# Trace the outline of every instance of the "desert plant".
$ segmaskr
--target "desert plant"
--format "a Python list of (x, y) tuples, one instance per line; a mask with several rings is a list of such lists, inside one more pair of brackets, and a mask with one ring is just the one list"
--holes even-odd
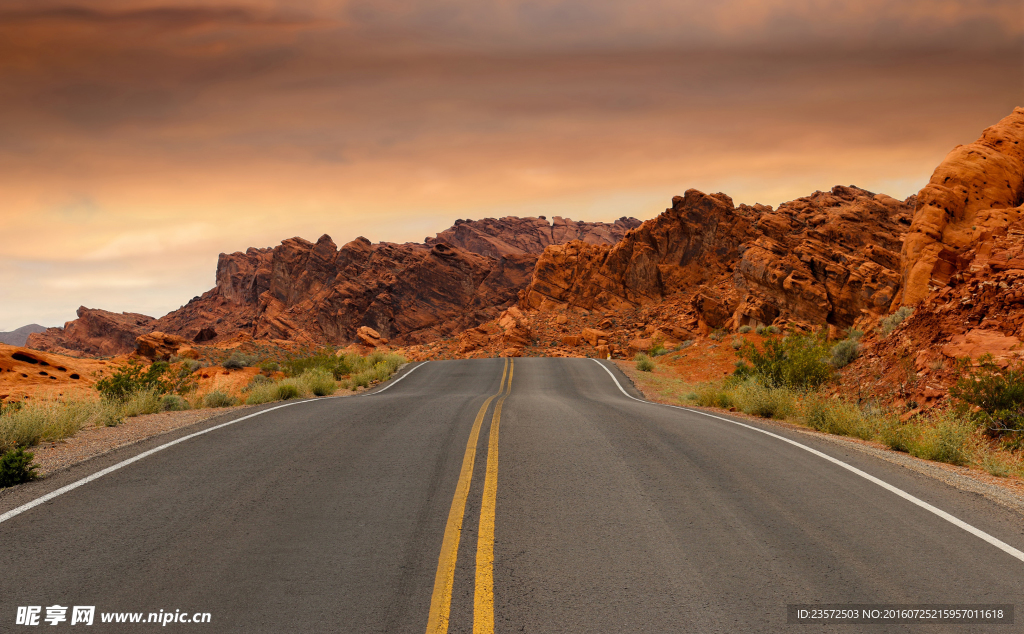
[(859, 342), (853, 339), (845, 339), (832, 346), (830, 353), (829, 364), (836, 369), (840, 369), (848, 365), (859, 356), (860, 350), (860, 346)]
[(276, 398), (273, 400), (287, 400), (293, 398), (297, 398), (301, 396), (301, 391), (298, 385), (291, 381), (284, 380), (280, 382), (276, 385), (274, 394)]
[(204, 406), (208, 408), (217, 408), (233, 406), (237, 404), (237, 400), (233, 397), (224, 393), (219, 390), (216, 390), (205, 395), (203, 402)]
[(893, 450), (909, 453), (916, 447), (916, 439), (918, 432), (916, 425), (902, 422), (897, 419), (890, 419), (880, 427), (879, 433), (879, 437), (882, 442)]
[(203, 367), (203, 364), (198, 360), (189, 358), (185, 358), (180, 361), (180, 366), (183, 370), (189, 374), (193, 373)]
[(163, 395), (161, 402), (161, 409), (164, 411), (182, 411), (190, 409), (189, 403), (185, 399), (178, 395), (174, 394)]
[(832, 369), (824, 360), (827, 355), (827, 350), (822, 338), (810, 335), (794, 335), (781, 339), (766, 339), (761, 349), (750, 342), (744, 342), (739, 351), (740, 358), (749, 361), (752, 366), (741, 366), (737, 368), (737, 375), (741, 377), (750, 374), (769, 387), (789, 387), (799, 389), (815, 388), (831, 378)]
[(0, 418), (0, 452), (5, 452), (20, 446), (25, 447), (37, 444), (41, 441), (62, 439), (73, 435), (86, 425), (102, 423), (106, 410), (111, 409), (100, 401), (94, 400), (77, 399), (65, 401), (37, 401), (31, 402), (16, 410), (5, 412)]
[(753, 379), (748, 379), (732, 390), (730, 399), (736, 407), (745, 413), (764, 418), (770, 418), (783, 420), (793, 417), (798, 410), (798, 394), (787, 387), (769, 387)]
[(260, 364), (259, 368), (262, 373), (269, 374), (280, 371), (280, 364), (275, 361), (267, 361)]
[(25, 452), (23, 448), (19, 447), (5, 453), (0, 458), (0, 488), (9, 487), (36, 479), (36, 468), (33, 464), (34, 454), (29, 452)]
[(880, 324), (883, 335), (888, 336), (911, 315), (913, 314), (913, 308), (904, 305), (892, 314), (882, 319)]
[(643, 353), (639, 353), (635, 356), (636, 368), (639, 370), (645, 372), (652, 372), (655, 366), (655, 362), (647, 355)]
[(741, 334), (745, 334), (751, 332), (752, 328), (748, 325), (744, 325), (739, 328), (738, 331)]
[(235, 351), (221, 365), (226, 369), (240, 369), (253, 366), (257, 361), (256, 357)]
[(135, 393), (148, 390), (155, 391), (162, 394), (170, 390), (165, 376), (170, 366), (165, 362), (155, 362), (146, 368), (133, 359), (126, 364), (116, 367), (111, 375), (98, 380), (95, 387), (104, 399), (115, 401), (122, 401)]
[(781, 328), (775, 325), (772, 325), (767, 327), (766, 332), (770, 334), (777, 334), (781, 332)]
[(332, 373), (321, 368), (315, 368), (306, 371), (299, 377), (299, 381), (304, 384), (306, 390), (317, 396), (325, 396), (334, 394), (338, 387)]
[(959, 400), (978, 409), (977, 417), (988, 435), (996, 437), (1009, 435), (1020, 436), (1024, 431), (1024, 367), (1020, 366), (1003, 370), (986, 358), (977, 370), (961, 377), (950, 390), (950, 395)]
[(738, 350), (742, 347), (743, 343), (743, 339), (739, 337), (734, 337), (731, 342), (731, 345), (734, 350)]
[(766, 335), (768, 332), (767, 328), (763, 325), (758, 325), (755, 330), (755, 333), (762, 336)]
[(812, 428), (826, 433), (856, 437), (864, 439), (872, 439), (876, 434), (876, 426), (872, 418), (854, 404), (840, 399), (829, 399), (816, 395), (811, 395), (805, 403), (803, 419), (805, 424)]
[(121, 417), (131, 417), (163, 411), (163, 407), (161, 395), (156, 389), (148, 389), (133, 393), (120, 401), (110, 404), (113, 406), (119, 406)]
[(725, 409), (733, 407), (734, 403), (734, 399), (731, 393), (720, 385), (712, 383), (705, 383), (697, 386), (692, 396), (697, 405), (707, 407), (715, 407)]
[(969, 420), (962, 417), (952, 410), (945, 410), (937, 414), (934, 418), (934, 426), (924, 429), (919, 441), (911, 448), (911, 454), (921, 458), (944, 462), (955, 465), (963, 465), (968, 464), (973, 453), (973, 446), (972, 442), (973, 432), (977, 429), (975, 424)]
[(710, 339), (714, 341), (719, 342), (724, 338), (724, 332), (720, 330), (714, 330), (709, 336)]
[(664, 346), (664, 341), (660, 340), (655, 340), (649, 352), (649, 356), (653, 357), (660, 356), (665, 354), (670, 351)]

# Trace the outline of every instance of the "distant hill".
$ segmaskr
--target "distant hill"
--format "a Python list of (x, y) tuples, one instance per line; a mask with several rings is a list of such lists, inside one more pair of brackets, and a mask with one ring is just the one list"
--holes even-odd
[(28, 336), (33, 333), (37, 333), (45, 331), (46, 327), (35, 324), (31, 324), (19, 328), (13, 331), (7, 332), (0, 332), (0, 343), (15, 346), (25, 346)]

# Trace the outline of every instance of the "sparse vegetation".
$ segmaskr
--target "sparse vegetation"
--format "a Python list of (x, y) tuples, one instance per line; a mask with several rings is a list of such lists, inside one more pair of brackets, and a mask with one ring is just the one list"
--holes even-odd
[(652, 372), (655, 366), (655, 362), (647, 354), (639, 353), (635, 356), (636, 368), (639, 370), (645, 372)]
[(752, 330), (751, 326), (747, 325), (746, 325), (739, 327), (738, 332), (741, 334), (745, 334), (751, 332)]
[(255, 366), (258, 360), (255, 356), (249, 355), (239, 352), (233, 352), (227, 359), (223, 361), (222, 366), (226, 369), (239, 369)]
[(709, 336), (710, 339), (714, 341), (719, 342), (724, 338), (725, 334), (722, 330), (716, 328)]
[(992, 437), (1003, 438), (1010, 443), (1019, 442), (1024, 433), (1024, 366), (1004, 369), (993, 363), (990, 357), (984, 359), (977, 370), (961, 377), (950, 390), (950, 395), (968, 405), (976, 407), (978, 411), (973, 416), (984, 428), (986, 433)]
[(732, 339), (731, 345), (734, 350), (738, 350), (742, 347), (744, 340), (737, 336)]
[(880, 326), (883, 335), (887, 337), (913, 313), (913, 308), (905, 306), (903, 306), (892, 314), (882, 319)]
[(218, 390), (205, 394), (203, 401), (204, 406), (208, 408), (217, 408), (233, 406), (237, 404), (237, 399)]
[(811, 335), (793, 335), (780, 339), (766, 339), (760, 349), (751, 342), (744, 342), (739, 351), (740, 358), (752, 364), (737, 366), (736, 375), (742, 378), (752, 376), (767, 387), (787, 387), (799, 389), (816, 388), (831, 378), (832, 369), (825, 360), (829, 355), (823, 338)]
[(858, 357), (860, 353), (860, 345), (859, 340), (863, 333), (858, 330), (852, 330), (848, 333), (847, 338), (835, 344), (831, 349), (829, 364), (836, 369), (840, 369), (848, 365)]
[(117, 367), (111, 375), (103, 378), (96, 382), (95, 387), (104, 399), (111, 401), (123, 401), (134, 394), (145, 391), (153, 391), (161, 394), (169, 391), (171, 386), (165, 376), (170, 366), (165, 362), (155, 362), (145, 369), (138, 361), (133, 360), (124, 365)]
[(755, 330), (755, 333), (758, 335), (764, 336), (768, 334), (768, 329), (763, 325), (758, 325)]

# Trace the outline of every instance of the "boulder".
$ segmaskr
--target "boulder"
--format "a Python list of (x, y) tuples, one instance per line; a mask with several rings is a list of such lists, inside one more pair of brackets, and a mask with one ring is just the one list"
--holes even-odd
[(356, 338), (358, 342), (366, 346), (374, 348), (384, 345), (389, 341), (384, 338), (382, 338), (379, 332), (367, 326), (360, 326), (356, 332)]
[(141, 356), (156, 361), (166, 361), (181, 348), (189, 343), (186, 339), (158, 331), (154, 331), (136, 338), (135, 352)]

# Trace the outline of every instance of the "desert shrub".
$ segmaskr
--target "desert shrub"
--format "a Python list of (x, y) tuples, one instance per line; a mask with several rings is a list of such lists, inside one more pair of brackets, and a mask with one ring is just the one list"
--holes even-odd
[(95, 400), (77, 400), (65, 401), (37, 401), (28, 403), (20, 408), (7, 410), (0, 418), (0, 453), (19, 447), (33, 446), (41, 441), (59, 440), (73, 435), (86, 425), (103, 424), (105, 413), (108, 408), (105, 404)]
[(767, 327), (766, 331), (770, 334), (778, 334), (781, 332), (781, 328), (775, 325), (772, 325)]
[(892, 314), (886, 317), (881, 320), (881, 330), (884, 336), (887, 336), (906, 320), (906, 318), (913, 314), (913, 308), (905, 306), (903, 306)]
[(714, 341), (719, 342), (724, 338), (724, 333), (720, 330), (714, 330), (709, 336), (710, 339)]
[(5, 414), (10, 414), (20, 410), (23, 406), (22, 402), (17, 401), (7, 402), (0, 401), (0, 416), (3, 416)]
[(198, 360), (189, 358), (185, 358), (180, 361), (180, 367), (189, 374), (191, 374), (203, 367), (203, 364)]
[(950, 395), (965, 403), (980, 409), (977, 417), (988, 435), (996, 437), (1003, 436), (1021, 436), (1024, 431), (1024, 367), (1002, 369), (987, 360), (975, 371), (960, 378), (950, 390)]
[(636, 368), (639, 370), (645, 372), (652, 372), (655, 366), (655, 362), (647, 355), (643, 353), (639, 353), (635, 356)]
[(724, 409), (728, 409), (734, 406), (734, 399), (731, 393), (719, 384), (709, 383), (698, 385), (692, 396), (697, 405), (707, 407), (715, 407)]
[(205, 394), (203, 401), (204, 406), (208, 408), (214, 408), (229, 407), (237, 404), (237, 399), (218, 390)]
[(817, 395), (812, 395), (805, 401), (803, 420), (806, 425), (819, 431), (832, 434), (850, 436), (866, 439), (872, 439), (876, 434), (876, 425), (873, 417), (865, 413), (855, 404), (839, 399), (833, 399), (823, 398)]
[(221, 365), (226, 369), (240, 369), (253, 366), (258, 360), (256, 357), (235, 351)]
[(265, 383), (261, 383), (250, 387), (246, 392), (245, 403), (251, 405), (261, 404), (278, 400), (277, 395), (277, 385), (272, 381)]
[(301, 391), (298, 385), (293, 381), (284, 380), (278, 383), (275, 387), (274, 396), (277, 397), (273, 400), (287, 400), (293, 398), (297, 398), (301, 396)]
[(955, 465), (964, 465), (969, 463), (973, 451), (972, 434), (977, 428), (973, 422), (950, 410), (946, 410), (936, 415), (934, 419), (934, 426), (924, 429), (919, 441), (910, 448), (910, 452), (914, 455), (921, 458), (949, 463)]
[(664, 346), (664, 342), (660, 340), (656, 340), (652, 346), (649, 352), (649, 356), (653, 357), (660, 356), (665, 354), (670, 351)]
[(744, 334), (751, 332), (752, 328), (748, 325), (743, 325), (745, 326), (741, 326), (738, 330), (739, 333)]
[(156, 362), (145, 368), (136, 361), (132, 360), (125, 364), (117, 367), (111, 375), (97, 381), (95, 387), (104, 399), (115, 401), (122, 401), (136, 393), (144, 391), (154, 391), (158, 393), (166, 393), (170, 388), (166, 375), (170, 365), (165, 362)]
[(37, 477), (35, 472), (36, 468), (33, 463), (34, 453), (26, 453), (23, 448), (19, 447), (5, 453), (0, 458), (0, 488), (5, 488), (33, 480)]
[(731, 342), (731, 345), (734, 350), (738, 350), (742, 347), (743, 343), (743, 339), (739, 337), (734, 337)]
[(313, 354), (289, 359), (284, 362), (284, 372), (290, 377), (297, 377), (309, 370), (318, 368), (331, 372), (336, 379), (340, 378), (351, 373), (356, 370), (356, 365), (361, 358), (357, 355), (351, 355), (347, 354), (335, 355), (331, 349), (325, 349)]
[(832, 346), (830, 354), (829, 363), (833, 368), (838, 369), (842, 368), (848, 365), (857, 358), (860, 352), (860, 345), (858, 341), (851, 339), (845, 339)]
[(120, 401), (111, 405), (120, 407), (120, 413), (121, 417), (131, 417), (163, 411), (163, 404), (160, 393), (154, 389), (148, 389), (131, 394)]
[(763, 325), (758, 325), (755, 330), (755, 333), (763, 336), (767, 334), (768, 332), (767, 328)]
[(275, 361), (267, 361), (260, 364), (259, 368), (262, 373), (269, 374), (280, 371), (280, 364)]
[(883, 424), (879, 431), (879, 437), (882, 442), (893, 450), (910, 453), (916, 446), (916, 438), (918, 434), (917, 426), (912, 423), (904, 423), (896, 419), (890, 419)]
[(1000, 454), (993, 452), (984, 452), (981, 457), (980, 462), (981, 466), (991, 475), (998, 477), (1008, 477), (1014, 474), (1014, 465)]
[(732, 390), (731, 399), (736, 407), (745, 413), (764, 418), (770, 418), (784, 420), (795, 416), (798, 410), (798, 394), (789, 388), (783, 387), (769, 387), (753, 379), (748, 379)]
[(306, 390), (317, 396), (325, 396), (334, 394), (338, 387), (332, 373), (321, 368), (315, 368), (306, 371), (299, 377), (299, 381), (304, 384)]
[(161, 402), (161, 409), (164, 411), (182, 411), (190, 409), (189, 403), (185, 399), (178, 395), (174, 394), (163, 395)]
[(247, 393), (259, 387), (274, 384), (274, 380), (262, 374), (256, 374), (241, 391)]
[(737, 367), (737, 375), (741, 376), (752, 375), (768, 387), (788, 387), (798, 389), (806, 389), (818, 387), (831, 377), (832, 369), (825, 361), (828, 351), (821, 337), (806, 335), (795, 335), (780, 339), (766, 339), (760, 351), (752, 342), (744, 342), (739, 351), (740, 358), (749, 361), (751, 365)]

